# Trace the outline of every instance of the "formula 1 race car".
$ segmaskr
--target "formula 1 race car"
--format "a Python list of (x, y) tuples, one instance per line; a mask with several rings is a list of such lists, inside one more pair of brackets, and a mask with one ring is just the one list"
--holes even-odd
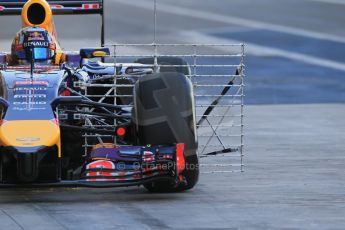
[[(142, 185), (150, 191), (155, 192), (181, 191), (191, 189), (197, 183), (199, 174), (197, 126), (201, 126), (208, 118), (220, 100), (228, 91), (238, 77), (243, 77), (241, 69), (242, 65), (230, 65), (237, 68), (236, 72), (225, 86), (223, 90), (204, 112), (196, 123), (195, 96), (192, 82), (188, 76), (192, 75), (191, 66), (183, 59), (176, 56), (165, 56), (139, 57), (129, 62), (120, 63), (111, 59), (109, 47), (104, 47), (104, 26), (102, 22), (102, 48), (82, 48), (79, 53), (62, 51), (58, 42), (52, 14), (101, 14), (104, 21), (103, 1), (97, 0), (71, 1), (17, 0), (15, 1), (0, 1), (0, 15), (22, 15), (23, 28), (15, 35), (10, 53), (0, 53), (0, 185), (48, 185), (108, 187)], [(209, 155), (238, 151), (240, 148), (227, 147), (225, 143), (220, 151), (208, 152)], [(213, 134), (218, 140), (217, 130), (213, 127)]]

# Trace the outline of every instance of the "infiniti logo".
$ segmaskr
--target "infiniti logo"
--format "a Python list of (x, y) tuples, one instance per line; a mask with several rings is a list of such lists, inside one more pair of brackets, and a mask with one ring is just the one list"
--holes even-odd
[(21, 138), (16, 138), (17, 141), (26, 142), (33, 142), (38, 141), (41, 139), (37, 137), (23, 137)]

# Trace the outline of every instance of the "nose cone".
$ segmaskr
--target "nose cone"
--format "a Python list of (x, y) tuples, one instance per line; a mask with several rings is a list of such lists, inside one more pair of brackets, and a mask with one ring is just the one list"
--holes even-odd
[(49, 120), (22, 120), (18, 121), (7, 121), (0, 126), (0, 146), (24, 147), (47, 146), (60, 145), (60, 131), (59, 126), (55, 123)]

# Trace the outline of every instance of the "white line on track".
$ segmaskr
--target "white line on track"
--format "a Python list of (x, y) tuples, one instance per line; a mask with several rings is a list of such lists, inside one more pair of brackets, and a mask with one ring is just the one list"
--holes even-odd
[(345, 5), (345, 1), (343, 0), (308, 0), (306, 1), (311, 1), (324, 3), (331, 4), (336, 4)]
[[(234, 24), (251, 28), (266, 29), (274, 31), (279, 32), (302, 36), (313, 38), (326, 40), (345, 43), (345, 38), (327, 33), (322, 33), (318, 32), (310, 31), (303, 29), (296, 28), (280, 25), (270, 23), (262, 22), (255, 20), (246, 19), (230, 16), (221, 15), (205, 11), (187, 8), (174, 5), (170, 4), (162, 3), (158, 1), (157, 6), (159, 12), (163, 12), (183, 16), (218, 22), (223, 23)], [(153, 10), (153, 1), (141, 0), (113, 0), (119, 3), (149, 10)], [(328, 0), (322, 0), (326, 2)]]
[[(309, 64), (342, 71), (345, 71), (345, 63), (338, 62), (327, 59), (320, 58), (308, 55), (295, 52), (287, 51), (279, 49), (262, 46), (250, 43), (246, 43), (245, 53), (257, 56), (274, 56), (281, 57), (301, 62)], [(182, 32), (181, 35), (186, 38), (191, 42), (195, 42), (195, 41), (208, 44), (212, 43), (223, 44), (232, 43), (236, 44), (241, 42), (239, 41), (226, 39), (218, 38), (200, 33), (196, 32)]]

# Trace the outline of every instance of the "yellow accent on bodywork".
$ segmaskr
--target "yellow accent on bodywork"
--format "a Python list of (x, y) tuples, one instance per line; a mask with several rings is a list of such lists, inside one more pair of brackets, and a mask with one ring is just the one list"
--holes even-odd
[(55, 124), (49, 120), (19, 120), (17, 121), (7, 121), (0, 126), (0, 145), (3, 146), (26, 147), (43, 146), (52, 146), (57, 145), (59, 153), (58, 154), (61, 158), (61, 149), (60, 130), (59, 126)]
[(92, 53), (93, 57), (104, 57), (108, 54), (106, 52), (102, 51), (95, 51)]

